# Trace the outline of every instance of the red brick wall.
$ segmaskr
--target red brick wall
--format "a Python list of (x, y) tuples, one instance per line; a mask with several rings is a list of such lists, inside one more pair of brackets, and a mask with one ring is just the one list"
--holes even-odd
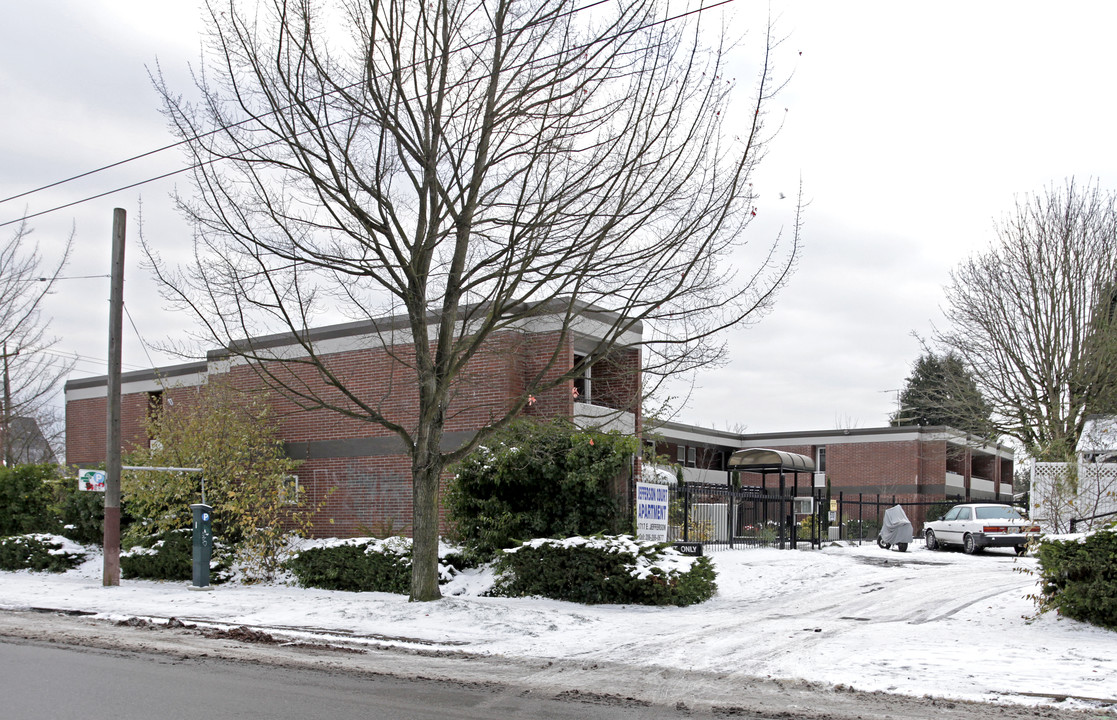
[[(573, 367), (574, 353), (573, 348), (568, 337), (558, 348), (558, 354), (548, 369), (547, 363), (551, 362), (560, 334), (556, 332), (536, 334), (525, 336), (517, 358), (517, 365), (521, 368), (519, 374), (523, 381), (525, 387), (545, 385)], [(562, 417), (572, 417), (574, 404), (572, 381), (566, 381), (549, 390), (534, 393), (535, 402), (526, 409), (526, 415), (539, 418)]]
[[(391, 532), (410, 532), (412, 517), (410, 458), (402, 453), (351, 458), (313, 458), (304, 462), (297, 472), (309, 507), (322, 507), (314, 526), (318, 535), (345, 535)], [(445, 432), (469, 432), (504, 414), (513, 402), (528, 388), (551, 381), (571, 367), (573, 351), (569, 341), (564, 342), (552, 367), (546, 368), (560, 336), (556, 333), (528, 334), (509, 332), (493, 336), (473, 357), (467, 370), (455, 382), (446, 412)], [(414, 350), (409, 345), (338, 353), (327, 357), (329, 371), (363, 403), (393, 422), (411, 430), (417, 424), (419, 395), (413, 368)], [(224, 376), (239, 389), (264, 391), (278, 421), (278, 435), (290, 443), (396, 437), (380, 424), (322, 409), (308, 410), (283, 395), (267, 391), (264, 380), (248, 365), (235, 365)], [(105, 399), (77, 400), (67, 404), (67, 458), (71, 465), (102, 462), (105, 454)], [(333, 399), (356, 414), (365, 414), (357, 402), (332, 389), (314, 367), (273, 364), (272, 369), (284, 382)], [(147, 392), (125, 394), (121, 406), (125, 449), (148, 443), (143, 427), (149, 400)], [(536, 417), (573, 416), (572, 382), (565, 382), (552, 389), (538, 392), (525, 414)], [(622, 393), (639, 387), (639, 353), (634, 351), (606, 369), (614, 375), (607, 390), (619, 403)], [(180, 388), (163, 393), (176, 403), (189, 402), (199, 388)]]
[[(66, 406), (66, 463), (73, 466), (98, 464), (105, 460), (107, 431), (107, 403), (105, 397), (69, 401)], [(145, 427), (150, 398), (148, 392), (124, 393), (121, 399), (121, 420), (122, 450), (126, 452), (139, 447), (147, 447), (149, 440)], [(163, 404), (170, 402), (176, 405), (193, 403), (198, 391), (196, 387), (169, 388), (163, 392)]]
[(66, 406), (66, 462), (71, 465), (100, 463), (105, 459), (107, 423), (105, 398), (90, 398), (68, 402)]

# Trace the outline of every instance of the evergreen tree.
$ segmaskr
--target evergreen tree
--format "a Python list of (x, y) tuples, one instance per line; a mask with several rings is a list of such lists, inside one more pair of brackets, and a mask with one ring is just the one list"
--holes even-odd
[(942, 356), (929, 351), (917, 359), (900, 395), (898, 411), (889, 419), (892, 426), (916, 425), (921, 426), (947, 426), (988, 438), (993, 432), (991, 421), (991, 408), (979, 390), (973, 377), (958, 356), (949, 352)]

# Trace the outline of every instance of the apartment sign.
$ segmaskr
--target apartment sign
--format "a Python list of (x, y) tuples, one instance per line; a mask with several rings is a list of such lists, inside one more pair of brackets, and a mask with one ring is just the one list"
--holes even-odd
[(636, 513), (637, 539), (658, 542), (667, 542), (668, 536), (668, 498), (669, 490), (668, 486), (646, 483), (636, 482)]

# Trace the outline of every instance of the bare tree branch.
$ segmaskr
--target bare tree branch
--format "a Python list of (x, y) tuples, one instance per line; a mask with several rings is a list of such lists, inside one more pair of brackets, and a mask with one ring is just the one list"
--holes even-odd
[(988, 252), (963, 262), (953, 273), (947, 292), (950, 331), (938, 333), (937, 341), (964, 360), (985, 398), (991, 403), (996, 431), (1017, 439), (1033, 457), (1043, 460), (1064, 460), (1073, 453), (1088, 413), (1095, 412), (1114, 397), (1117, 357), (1113, 343), (1109, 310), (1117, 269), (1117, 199), (1094, 184), (1082, 189), (1071, 179), (1065, 186), (1024, 198), (998, 228), (996, 241)]
[[(195, 192), (178, 203), (196, 229), (194, 264), (170, 268), (148, 247), (149, 258), (172, 300), (198, 315), (209, 339), (221, 343), (304, 409), (325, 409), (385, 427), (401, 439), (412, 458), (415, 513), (415, 600), (438, 596), (434, 573), (439, 474), (524, 409), (535, 395), (572, 381), (590, 364), (627, 352), (648, 351), (642, 373), (653, 378), (719, 361), (723, 351), (719, 332), (763, 314), (789, 276), (798, 251), (799, 222), (787, 241), (774, 240), (758, 267), (739, 274), (729, 259), (744, 246), (755, 203), (749, 180), (768, 140), (764, 108), (774, 92), (770, 33), (748, 117), (728, 117), (737, 83), (726, 75), (722, 47), (708, 47), (699, 5), (684, 10), (649, 0), (615, 4), (505, 0), (347, 0), (338, 12), (312, 0), (268, 0), (255, 4), (211, 2), (209, 56), (196, 78), (200, 102), (188, 103), (157, 78), (167, 119), (189, 148)], [(453, 451), (439, 449), (446, 421), (467, 409), (470, 367), (509, 333), (544, 316), (557, 320), (553, 351), (531, 371), (527, 387), (470, 440)], [(317, 347), (307, 329), (338, 311), (366, 325), (395, 362), (390, 381), (375, 394), (355, 383)], [(278, 364), (266, 346), (242, 339), (284, 332), (302, 351)], [(388, 401), (404, 378), (418, 387), (418, 417), (401, 415)], [(572, 367), (565, 349), (587, 321), (595, 322), (595, 348)]]
[[(69, 257), (74, 233), (68, 238), (56, 265), (45, 267), (37, 245), (28, 240), (32, 230), (24, 223), (19, 224), (10, 239), (0, 245), (0, 462), (6, 465), (21, 463), (50, 461), (57, 457), (64, 428), (56, 396), (74, 362), (52, 351), (59, 340), (48, 335), (49, 319), (42, 317), (42, 302), (55, 286)], [(44, 452), (43, 442), (49, 446), (49, 452)]]

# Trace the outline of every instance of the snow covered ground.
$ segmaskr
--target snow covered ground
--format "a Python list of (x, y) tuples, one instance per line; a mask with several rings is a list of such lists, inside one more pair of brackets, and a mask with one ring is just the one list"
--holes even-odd
[[(1050, 703), (1055, 695), (1117, 700), (1117, 634), (1050, 614), (1036, 618), (1030, 594), (1036, 591), (1035, 559), (1015, 557), (1010, 550), (990, 550), (980, 555), (928, 551), (917, 541), (907, 553), (881, 550), (874, 545), (831, 546), (819, 551), (739, 550), (712, 553), (718, 572), (719, 593), (712, 600), (694, 607), (586, 606), (543, 599), (507, 599), (480, 596), (492, 578), (480, 572), (466, 573), (444, 587), (445, 598), (435, 603), (408, 603), (405, 597), (387, 594), (330, 592), (284, 585), (224, 585), (210, 592), (192, 592), (184, 584), (126, 580), (118, 587), (102, 587), (100, 555), (66, 574), (0, 573), (0, 609), (49, 608), (92, 611), (113, 620), (136, 616), (288, 629), (296, 634), (343, 630), (353, 641), (521, 658), (605, 661), (652, 669), (732, 671), (758, 677), (798, 679), (911, 695), (1030, 704)], [(1071, 701), (1072, 706), (1100, 708), (1107, 704)]]

